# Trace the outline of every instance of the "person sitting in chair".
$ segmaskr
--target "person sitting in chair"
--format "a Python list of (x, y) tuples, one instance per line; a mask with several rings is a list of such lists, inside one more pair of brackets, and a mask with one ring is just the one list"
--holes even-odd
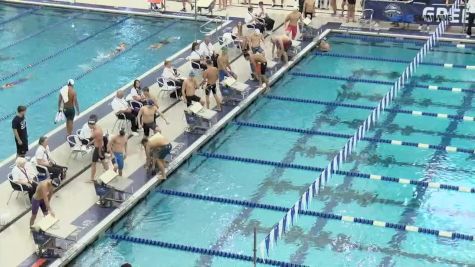
[(134, 135), (138, 135), (137, 131), (138, 127), (137, 121), (136, 119), (137, 115), (124, 98), (124, 93), (122, 90), (118, 90), (116, 94), (116, 97), (112, 100), (111, 105), (113, 110), (118, 118), (123, 118), (125, 115), (125, 119), (129, 120), (131, 122), (131, 126), (132, 134)]
[(23, 186), (23, 190), (27, 192), (30, 200), (35, 192), (37, 184), (35, 181), (36, 176), (34, 171), (32, 167), (28, 163), (26, 159), (22, 157), (18, 157), (15, 161), (15, 165), (13, 168), (11, 173), (13, 182), (19, 184)]
[(67, 168), (56, 164), (54, 160), (52, 159), (48, 144), (48, 139), (46, 136), (42, 136), (39, 140), (39, 145), (37, 151), (36, 149), (35, 157), (38, 165), (46, 167), (51, 175), (51, 178), (58, 178), (61, 180), (65, 179), (67, 170)]
[(200, 54), (199, 49), (199, 45), (197, 42), (193, 42), (192, 45), (191, 52), (187, 59), (191, 61), (191, 65), (193, 69), (199, 69), (203, 70), (206, 69), (206, 65), (203, 63), (204, 57)]

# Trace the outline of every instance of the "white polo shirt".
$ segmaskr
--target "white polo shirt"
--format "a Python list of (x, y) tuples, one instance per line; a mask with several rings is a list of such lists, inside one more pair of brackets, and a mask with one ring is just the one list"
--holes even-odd
[(38, 148), (35, 153), (35, 158), (38, 160), (45, 160), (49, 162), (51, 158), (51, 154), (50, 151), (49, 146), (43, 147), (45, 146), (39, 145)]
[(136, 88), (132, 87), (129, 94), (125, 97), (126, 102), (127, 101), (131, 101), (134, 100), (134, 97), (139, 96), (140, 96)]
[(116, 113), (126, 109), (129, 108), (129, 104), (127, 102), (124, 98), (120, 98), (116, 97), (112, 100), (111, 105), (111, 106), (114, 112), (116, 112)]
[(253, 25), (254, 16), (249, 12), (248, 11), (244, 18), (246, 24), (250, 24), (252, 23)]
[(189, 56), (188, 59), (191, 61), (197, 61), (201, 59), (201, 55), (199, 51), (199, 50), (197, 51), (192, 51)]
[(471, 13), (475, 13), (475, 0), (468, 0), (468, 2), (466, 2), (466, 12)]
[(80, 131), (80, 133), (79, 137), (82, 139), (88, 139), (92, 137), (92, 132), (87, 122), (82, 126), (82, 127)]
[(20, 168), (16, 166), (13, 167), (12, 172), (12, 178), (14, 182), (18, 182), (26, 179), (31, 180), (36, 176), (36, 172), (35, 172), (33, 167), (30, 162), (26, 162), (24, 168)]
[(169, 67), (170, 68), (165, 67), (162, 73), (162, 77), (166, 79), (175, 79), (175, 74), (173, 70), (173, 68)]
[(209, 45), (208, 43), (207, 45), (204, 41), (200, 43), (199, 50), (200, 55), (206, 57), (210, 57), (213, 53), (214, 48), (210, 41)]

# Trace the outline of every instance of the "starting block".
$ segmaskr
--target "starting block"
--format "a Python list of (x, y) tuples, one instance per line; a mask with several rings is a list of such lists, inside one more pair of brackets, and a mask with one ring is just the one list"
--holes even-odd
[(131, 194), (125, 191), (132, 183), (132, 180), (123, 177), (119, 177), (118, 174), (111, 170), (108, 170), (98, 177), (98, 179), (94, 182), (94, 186), (96, 194), (99, 198), (98, 204), (103, 207), (112, 207), (114, 203), (122, 203), (125, 199), (125, 194)]
[(195, 133), (203, 133), (207, 131), (217, 120), (216, 116), (217, 112), (213, 110), (208, 109), (204, 107), (198, 102), (193, 102), (193, 104), (185, 110), (185, 118), (188, 125), (188, 131)]
[(226, 103), (230, 103), (231, 105), (235, 105), (244, 99), (249, 93), (249, 85), (243, 83), (236, 80), (232, 77), (227, 77), (222, 83), (221, 89), (221, 93), (223, 98), (223, 102)]

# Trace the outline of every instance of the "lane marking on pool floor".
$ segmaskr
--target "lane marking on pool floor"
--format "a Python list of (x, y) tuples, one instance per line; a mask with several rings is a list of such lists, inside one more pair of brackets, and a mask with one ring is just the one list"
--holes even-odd
[[(342, 58), (348, 59), (365, 60), (384, 62), (399, 63), (408, 64), (412, 62), (410, 61), (409, 61), (397, 59), (378, 57), (366, 56), (361, 56), (345, 54), (328, 52), (323, 53), (321, 52), (316, 52), (314, 53), (318, 56), (322, 56)], [(424, 62), (419, 63), (422, 65), (435, 66), (447, 68), (458, 68), (471, 70), (475, 70), (475, 65), (464, 65), (448, 63), (442, 63)]]
[[(395, 37), (389, 37), (377, 36), (379, 37), (365, 35), (351, 34), (335, 34), (330, 36), (330, 37), (349, 39), (353, 39), (371, 42), (383, 42), (387, 41), (395, 43), (406, 43), (418, 45), (422, 45), (426, 43), (426, 41), (420, 40), (416, 40), (411, 38)], [(473, 44), (453, 43), (448, 42), (444, 41), (436, 44), (434, 47), (439, 47), (437, 46), (446, 47), (454, 47), (462, 49), (468, 47), (473, 48), (474, 46)]]
[[(429, 182), (406, 178), (399, 178), (381, 175), (372, 174), (348, 171), (343, 171), (340, 170), (331, 172), (334, 174), (378, 181), (382, 181), (406, 185), (412, 185), (435, 189), (439, 189), (467, 193), (475, 193), (475, 188), (445, 184), (434, 182)], [(284, 168), (304, 170), (307, 171), (322, 172), (324, 168), (280, 162), (249, 158), (206, 152), (199, 152), (195, 155), (216, 159), (240, 162), (254, 164), (273, 166), (279, 168)]]
[(68, 22), (84, 14), (82, 13), (78, 13), (64, 20), (59, 21), (51, 24), (46, 25), (46, 26), (38, 31), (35, 32), (27, 35), (10, 43), (5, 46), (0, 48), (0, 51), (9, 48), (18, 44), (24, 41), (32, 38), (46, 31), (51, 28)]
[[(384, 81), (380, 80), (364, 79), (332, 75), (327, 75), (310, 73), (298, 72), (291, 72), (290, 74), (294, 76), (304, 77), (311, 78), (318, 78), (335, 80), (355, 82), (365, 83), (369, 83), (385, 85), (391, 86), (394, 85), (394, 82)], [(425, 89), (431, 91), (437, 91), (435, 90), (444, 91), (449, 91), (455, 93), (465, 92), (466, 93), (475, 93), (475, 88), (467, 88), (449, 87), (432, 85), (422, 84), (414, 83), (416, 84), (405, 84), (421, 89)]]
[[(207, 248), (196, 247), (188, 245), (179, 244), (155, 240), (124, 235), (115, 234), (106, 235), (111, 239), (145, 245), (160, 247), (168, 249), (177, 250), (192, 253), (201, 254), (220, 257), (249, 262), (253, 262), (253, 257), (247, 255), (221, 251)], [(296, 264), (275, 260), (272, 259), (256, 257), (256, 263), (263, 264), (272, 266), (293, 267), (307, 267), (306, 265)]]
[(10, 18), (3, 21), (0, 21), (0, 26), (8, 23), (13, 21), (30, 14), (42, 8), (40, 7), (35, 7), (22, 12)]
[(57, 51), (45, 57), (18, 69), (17, 70), (2, 77), (0, 77), (0, 81), (4, 81), (17, 75), (29, 69), (37, 66), (49, 60), (54, 58), (71, 49), (77, 46), (98, 35), (124, 22), (129, 19), (131, 18), (129, 17), (125, 17), (127, 18), (120, 19), (119, 21), (115, 22), (104, 28), (94, 33), (76, 41), (72, 44)]
[[(324, 105), (344, 107), (357, 109), (372, 110), (377, 107), (375, 106), (364, 105), (358, 104), (353, 104), (337, 102), (325, 101), (311, 99), (307, 99), (290, 97), (274, 95), (267, 95), (263, 97), (270, 99), (283, 101), (303, 103), (310, 104)], [(465, 116), (449, 114), (410, 110), (398, 109), (387, 108), (383, 111), (387, 112), (394, 113), (406, 114), (418, 117), (423, 116), (440, 118), (441, 119), (450, 119), (471, 122), (475, 121), (475, 116)]]
[[(178, 20), (175, 20), (165, 25), (158, 30), (149, 35), (133, 44), (129, 46), (129, 48), (118, 54), (113, 57), (107, 59), (81, 73), (73, 78), (76, 81), (81, 80), (81, 79), (95, 70), (111, 62), (118, 57), (132, 50), (133, 48), (155, 36), (159, 33), (166, 30), (178, 22)], [(60, 86), (49, 91), (37, 98), (27, 103), (25, 106), (29, 107), (33, 105), (51, 95), (58, 92), (64, 85), (60, 85)], [(0, 118), (0, 122), (8, 119), (16, 115), (16, 112), (12, 112), (1, 117)]]
[[(382, 221), (357, 217), (341, 215), (331, 213), (306, 210), (299, 209), (299, 214), (314, 217), (336, 220), (353, 223), (393, 229), (400, 231), (412, 232), (426, 234), (440, 237), (470, 241), (474, 241), (474, 236), (472, 235), (449, 231), (440, 230), (403, 224), (386, 222)], [(256, 208), (281, 212), (287, 212), (289, 208), (275, 205), (256, 203), (244, 200), (240, 200), (193, 193), (176, 191), (167, 189), (157, 189), (156, 191), (162, 194), (167, 195), (206, 201), (226, 204), (243, 206), (251, 208)], [(281, 229), (285, 232), (286, 229)]]
[[(460, 148), (452, 146), (445, 146), (422, 143), (411, 142), (405, 141), (386, 139), (373, 138), (369, 137), (365, 137), (360, 140), (362, 140), (370, 142), (388, 144), (398, 146), (402, 146), (413, 147), (423, 149), (431, 149), (450, 152), (458, 152), (470, 154), (475, 154), (475, 150), (473, 149)], [(233, 123), (240, 126), (250, 127), (280, 131), (292, 132), (304, 134), (316, 135), (334, 137), (347, 139), (352, 137), (353, 135), (349, 134), (335, 133), (336, 132), (318, 131), (309, 129), (295, 128), (264, 124), (241, 121), (236, 120)]]

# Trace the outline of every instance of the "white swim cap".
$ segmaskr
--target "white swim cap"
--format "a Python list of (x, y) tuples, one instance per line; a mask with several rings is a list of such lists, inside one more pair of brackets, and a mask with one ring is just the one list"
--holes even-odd
[(73, 79), (69, 79), (67, 84), (71, 86), (74, 86), (74, 82), (75, 83)]
[(260, 34), (261, 33), (259, 29), (255, 29), (255, 33)]

